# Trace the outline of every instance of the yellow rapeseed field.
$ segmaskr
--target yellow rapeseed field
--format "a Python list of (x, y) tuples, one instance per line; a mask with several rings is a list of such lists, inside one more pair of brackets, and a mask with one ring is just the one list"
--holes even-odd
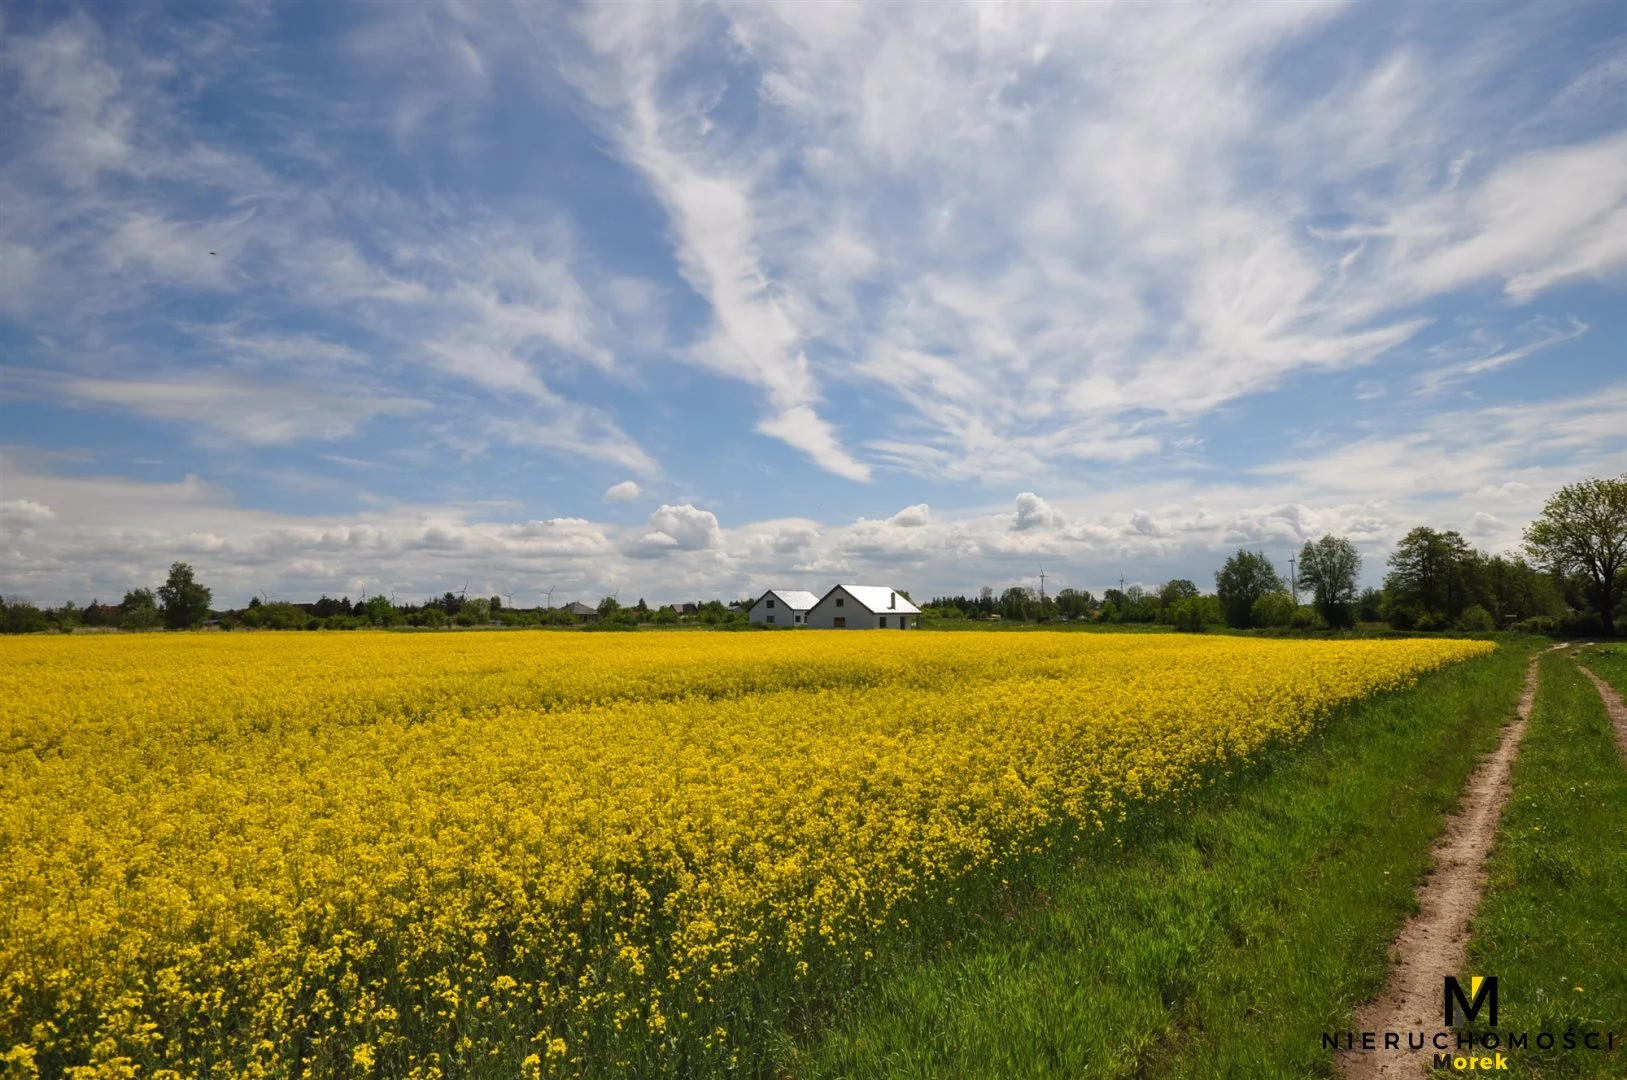
[(158, 635), (0, 640), (0, 1058), (18, 1075), (218, 1077), (552, 1075), (726, 1071), (752, 1037), (802, 1003), (839, 991), (889, 939), (924, 933), (1042, 852), (1118, 821), (1128, 807), (1203, 785), (1276, 743), (1300, 739), (1333, 708), (1493, 647), (1459, 640), (1306, 642), (1165, 635), (805, 633)]

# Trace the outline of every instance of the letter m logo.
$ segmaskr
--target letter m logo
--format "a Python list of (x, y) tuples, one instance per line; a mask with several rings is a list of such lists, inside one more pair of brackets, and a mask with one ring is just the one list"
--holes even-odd
[(1476, 1020), (1483, 1006), (1489, 1005), (1488, 1025), (1496, 1026), (1498, 1014), (1498, 996), (1497, 977), (1472, 976), (1468, 997), (1455, 977), (1446, 976), (1444, 991), (1444, 1019), (1447, 1026), (1455, 1026), (1456, 1007), (1461, 1007), (1466, 1023)]

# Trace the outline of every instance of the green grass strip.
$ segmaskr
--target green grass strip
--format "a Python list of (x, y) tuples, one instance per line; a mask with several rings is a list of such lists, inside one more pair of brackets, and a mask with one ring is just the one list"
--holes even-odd
[(1030, 899), (958, 940), (893, 971), (819, 1037), (781, 1048), (783, 1072), (800, 1077), (1333, 1077), (1334, 1055), (1322, 1047), (1321, 1032), (1349, 1030), (1352, 1008), (1381, 989), (1387, 974), (1387, 945), (1415, 908), (1414, 889), (1429, 868), (1432, 843), (1470, 771), (1513, 714), (1531, 649), (1524, 643), (1426, 677), (1415, 690), (1360, 703), (1244, 783), (1147, 822), (1120, 846), (1056, 869)]
[[(1511, 1055), (1509, 1077), (1627, 1077), (1627, 920), (1627, 770), (1594, 685), (1577, 669), (1565, 650), (1544, 657), (1541, 686), (1524, 744), (1512, 774), (1513, 788), (1488, 865), (1490, 883), (1472, 927), (1470, 959), (1472, 973), (1499, 977), (1499, 1030), (1555, 1033), (1557, 1046), (1546, 1052), (1534, 1048)], [(1619, 1034), (1614, 1053), (1564, 1049), (1563, 1034), (1602, 1030)], [(1598, 673), (1617, 686), (1627, 685), (1627, 654), (1613, 668), (1596, 655), (1586, 658)]]
[(1589, 646), (1580, 650), (1578, 660), (1611, 685), (1620, 694), (1627, 697), (1627, 643)]

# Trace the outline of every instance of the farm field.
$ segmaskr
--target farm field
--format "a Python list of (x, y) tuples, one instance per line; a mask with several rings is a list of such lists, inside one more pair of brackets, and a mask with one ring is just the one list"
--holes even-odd
[(1316, 733), (1345, 709), (1496, 647), (1450, 640), (1316, 642), (1156, 635), (802, 634), (221, 635), (11, 639), (0, 643), (0, 1051), (18, 1075), (459, 1076), (764, 1073), (788, 1030), (848, 995), (893, 951), (935, 941), (1069, 853), (1127, 835), (1145, 807), (1177, 803)]

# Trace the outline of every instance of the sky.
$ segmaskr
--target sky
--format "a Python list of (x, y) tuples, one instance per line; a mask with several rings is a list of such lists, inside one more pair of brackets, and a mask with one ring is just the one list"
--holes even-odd
[(223, 604), (380, 593), (411, 602), (452, 589), (532, 604), (614, 596), (653, 603), (849, 582), (890, 584), (920, 597), (1018, 585), (1087, 588), (1187, 577), (1208, 588), (1227, 553), (1246, 546), (1285, 564), (1303, 542), (1331, 531), (1355, 540), (1371, 585), (1398, 537), (1417, 524), (1456, 529), (1486, 551), (1506, 551), (1559, 485), (1627, 471), (1627, 14), (1622, 4), (1016, 4), (325, 2), (65, 5), (17, 0), (0, 8), (0, 589), (42, 603), (116, 599), (185, 560)]

